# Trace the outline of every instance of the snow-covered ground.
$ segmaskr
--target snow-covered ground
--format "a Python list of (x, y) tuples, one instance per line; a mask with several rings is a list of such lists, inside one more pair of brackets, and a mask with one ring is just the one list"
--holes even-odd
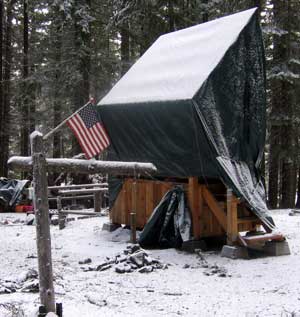
[[(57, 227), (51, 226), (52, 239), (53, 263), (55, 278), (56, 302), (63, 302), (64, 317), (121, 316), (258, 316), (300, 316), (300, 216), (289, 216), (287, 211), (273, 212), (275, 222), (282, 232), (287, 236), (291, 251), (291, 256), (269, 257), (247, 260), (233, 260), (220, 257), (219, 253), (208, 252), (203, 254), (209, 266), (214, 264), (227, 271), (227, 277), (221, 277), (217, 274), (206, 275), (207, 269), (196, 254), (188, 254), (174, 249), (150, 251), (153, 258), (158, 258), (164, 263), (170, 263), (168, 269), (145, 273), (136, 272), (121, 274), (116, 273), (113, 268), (102, 272), (94, 271), (85, 272), (78, 262), (86, 258), (91, 258), (91, 265), (96, 265), (124, 250), (129, 239), (129, 231), (124, 230), (110, 233), (101, 230), (103, 223), (108, 221), (107, 217), (78, 220), (69, 223), (65, 229), (60, 231)], [(35, 237), (35, 227), (17, 224), (11, 225), (0, 225), (0, 280), (15, 280), (25, 271), (30, 268), (37, 268)], [(12, 302), (26, 313), (14, 316), (32, 316), (39, 303), (38, 293), (24, 293), (19, 291), (12, 294), (0, 294), (0, 317), (13, 316), (6, 308)], [(7, 219), (25, 218), (24, 214), (0, 214), (0, 220)]]

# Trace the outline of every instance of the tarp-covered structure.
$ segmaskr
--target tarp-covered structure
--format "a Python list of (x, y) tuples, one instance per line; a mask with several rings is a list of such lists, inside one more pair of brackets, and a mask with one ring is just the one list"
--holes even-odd
[(110, 137), (115, 159), (126, 161), (152, 162), (158, 169), (157, 175), (164, 177), (184, 177), (197, 176), (203, 179), (221, 179), (239, 197), (244, 199), (252, 210), (266, 223), (271, 225), (265, 200), (265, 191), (258, 172), (264, 149), (266, 122), (265, 62), (263, 42), (256, 9), (251, 9), (233, 15), (161, 36), (131, 68), (99, 103), (97, 109)]
[(20, 199), (22, 192), (26, 185), (29, 181), (27, 180), (16, 180), (12, 179), (0, 178), (0, 211), (4, 211), (9, 212), (7, 211), (12, 211), (13, 209)]

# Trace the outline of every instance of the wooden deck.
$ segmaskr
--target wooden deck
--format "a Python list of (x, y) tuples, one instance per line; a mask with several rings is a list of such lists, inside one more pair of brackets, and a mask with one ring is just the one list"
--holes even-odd
[[(192, 216), (193, 230), (193, 235), (195, 239), (209, 237), (227, 235), (227, 244), (234, 244), (238, 242), (239, 232), (255, 230), (256, 226), (262, 224), (260, 219), (256, 216), (242, 203), (221, 183), (215, 184), (200, 184), (197, 177), (191, 177), (177, 182), (167, 181), (144, 180), (142, 179), (134, 180), (130, 178), (126, 179), (110, 213), (111, 223), (130, 225), (130, 213), (136, 209), (136, 227), (142, 229), (151, 215), (153, 211), (167, 191), (177, 185), (182, 185), (187, 194), (188, 201)], [(135, 208), (134, 203), (135, 192), (136, 194), (136, 208)]]

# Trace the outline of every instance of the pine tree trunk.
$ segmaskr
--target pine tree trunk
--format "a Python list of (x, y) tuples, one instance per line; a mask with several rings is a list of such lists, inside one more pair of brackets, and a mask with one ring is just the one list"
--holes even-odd
[(121, 38), (121, 75), (123, 76), (127, 71), (129, 67), (130, 53), (130, 39), (128, 30), (129, 26), (127, 21), (126, 23), (124, 23), (120, 32)]
[[(294, 104), (295, 84), (290, 79), (282, 79), (282, 85), (281, 106), (283, 109), (286, 118), (281, 130), (282, 134), (281, 135), (283, 141), (285, 139), (282, 158), (282, 178), (281, 197), (280, 208), (293, 208), (295, 203), (295, 183), (297, 175), (297, 169), (295, 169), (295, 162), (297, 161), (295, 153), (295, 143), (294, 139), (295, 137), (293, 120), (294, 114)], [(276, 25), (286, 32), (283, 36), (280, 37), (282, 51), (281, 49), (282, 65), (286, 64), (287, 65), (292, 57), (291, 52), (292, 39), (291, 34), (292, 31), (291, 26), (291, 1), (278, 1), (277, 8), (274, 2), (274, 16)]]
[(258, 9), (259, 14), (262, 10), (262, 0), (251, 0), (252, 4), (251, 2), (251, 7), (257, 7)]
[[(0, 149), (4, 148), (3, 147), (3, 134), (4, 132), (3, 127), (4, 113), (3, 104), (3, 62), (2, 64), (3, 58), (3, 8), (3, 0), (0, 0)], [(3, 168), (3, 162), (4, 160), (2, 151), (0, 151), (0, 176), (3, 176), (4, 173)]]
[[(129, 24), (128, 20), (124, 19), (126, 20), (122, 23), (120, 31), (121, 41), (120, 49), (121, 53), (121, 76), (122, 76), (127, 72), (129, 68), (130, 54), (130, 41), (129, 28)], [(126, 4), (127, 0), (123, 0), (122, 3), (122, 9), (126, 8)]]
[(298, 209), (300, 209), (300, 169), (298, 169), (298, 174), (297, 189), (297, 199), (296, 206), (294, 206)]
[(279, 164), (280, 142), (280, 127), (275, 125), (273, 125), (272, 127), (271, 125), (270, 138), (269, 167), (269, 175), (268, 198), (268, 204), (269, 208), (273, 209), (277, 208), (278, 204), (279, 186)]
[[(61, 64), (61, 59), (62, 39), (63, 29), (62, 27), (63, 23), (62, 21), (63, 17), (59, 10), (58, 5), (55, 10), (55, 14), (56, 18), (55, 23), (56, 25), (55, 30), (55, 34), (53, 34), (54, 41), (54, 47), (55, 51), (54, 56), (55, 69), (54, 80), (54, 104), (53, 109), (54, 113), (53, 122), (53, 127), (57, 126), (61, 123), (62, 119), (61, 113), (62, 111), (62, 107), (60, 97), (61, 73), (59, 65)], [(62, 140), (62, 135), (60, 129), (53, 135), (53, 158), (60, 158), (62, 153), (61, 152), (62, 144), (61, 146)]]
[[(29, 94), (30, 98), (29, 109), (29, 136), (35, 129), (35, 125), (36, 117), (35, 119), (36, 113), (36, 97), (37, 83), (33, 82), (30, 84), (29, 85)], [(30, 73), (32, 77), (33, 76), (35, 72), (35, 68), (34, 65), (31, 65), (30, 69)]]
[(3, 90), (3, 126), (2, 143), (1, 141), (2, 149), (2, 161), (1, 174), (6, 177), (8, 172), (7, 162), (9, 154), (9, 146), (10, 132), (9, 134), (10, 126), (10, 112), (11, 90), (11, 86), (10, 82), (11, 74), (12, 54), (11, 35), (12, 29), (13, 7), (16, 1), (17, 0), (10, 0), (7, 6), (7, 12), (5, 34), (5, 39), (4, 43), (5, 47), (4, 66), (4, 73), (3, 77), (4, 81)]
[[(295, 185), (297, 173), (296, 165), (295, 138), (293, 119), (294, 113), (294, 104), (293, 97), (295, 93), (295, 88), (293, 82), (283, 76), (277, 75), (276, 67), (283, 73), (287, 72), (284, 65), (288, 65), (291, 55), (291, 40), (290, 36), (291, 32), (290, 18), (290, 1), (272, 1), (273, 6), (274, 22), (275, 26), (282, 32), (278, 34), (274, 34), (273, 43), (273, 72), (274, 76), (271, 82), (271, 106), (272, 106), (270, 119), (271, 123), (270, 144), (269, 175), (269, 203), (272, 208), (277, 207), (277, 201), (275, 197), (278, 186), (278, 175), (280, 175), (280, 191), (277, 196), (281, 196), (280, 203), (280, 208), (289, 208), (294, 206), (295, 194)], [(281, 169), (281, 174), (278, 173), (278, 167), (280, 163)], [(276, 139), (282, 141), (280, 145), (276, 143)]]
[[(75, 49), (78, 53), (79, 51), (78, 70), (79, 79), (80, 78), (75, 86), (73, 107), (73, 111), (75, 111), (85, 104), (89, 99), (90, 85), (89, 81), (91, 62), (91, 27), (90, 23), (88, 32), (82, 30), (82, 26), (80, 24), (79, 18), (76, 14), (74, 19), (75, 37)], [(73, 137), (72, 146), (72, 155), (74, 156), (82, 151), (77, 141)], [(85, 0), (84, 5), (85, 3), (90, 10), (91, 7), (91, 0)]]
[(21, 134), (21, 156), (29, 156), (29, 127), (30, 123), (29, 112), (30, 114), (29, 107), (29, 91), (28, 86), (29, 88), (28, 81), (29, 71), (28, 56), (29, 46), (28, 15), (28, 5), (27, 0), (23, 0), (23, 91), (22, 98), (23, 102), (22, 107), (22, 115), (23, 121), (22, 119)]
[[(203, 14), (202, 17), (202, 21), (203, 23), (208, 22), (209, 18), (207, 9)], [(208, 4), (208, 0), (204, 0), (203, 2), (207, 5)]]
[(169, 0), (168, 3), (168, 12), (169, 28), (169, 32), (171, 32), (175, 31), (175, 24), (174, 9), (174, 5), (172, 0)]
[(281, 195), (280, 208), (294, 208), (295, 200), (295, 185), (294, 187), (296, 176), (295, 166), (294, 162), (295, 158), (293, 154), (293, 143), (292, 145), (294, 135), (293, 130), (291, 126), (283, 126), (282, 129), (282, 135), (285, 136), (285, 142), (284, 146), (289, 150), (286, 151), (282, 160), (282, 174), (281, 191)]

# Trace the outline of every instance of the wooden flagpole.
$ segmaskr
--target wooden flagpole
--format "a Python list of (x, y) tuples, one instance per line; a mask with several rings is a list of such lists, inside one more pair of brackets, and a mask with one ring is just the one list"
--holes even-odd
[(80, 111), (86, 107), (88, 105), (93, 102), (94, 99), (92, 97), (89, 101), (76, 111), (64, 120), (61, 123), (51, 130), (46, 134), (44, 135), (43, 140), (47, 140), (51, 135), (62, 127), (66, 122)]

